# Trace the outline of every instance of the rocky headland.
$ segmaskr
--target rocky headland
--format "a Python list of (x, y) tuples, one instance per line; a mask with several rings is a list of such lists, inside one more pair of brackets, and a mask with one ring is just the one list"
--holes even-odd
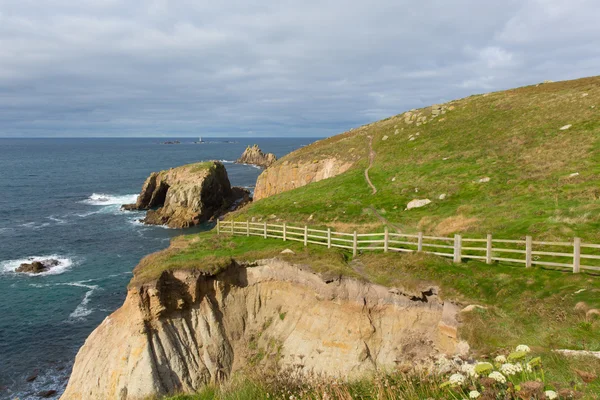
[(456, 340), (456, 306), (439, 298), (434, 286), (418, 293), (407, 293), (397, 288), (390, 288), (339, 276), (325, 278), (303, 267), (276, 258), (241, 264), (232, 259), (230, 265), (216, 275), (196, 270), (164, 271), (157, 280), (130, 287), (124, 305), (108, 317), (88, 338), (78, 353), (70, 380), (62, 399), (137, 399), (173, 393), (192, 393), (209, 383), (219, 382), (248, 367), (300, 367), (301, 372), (338, 377), (357, 377), (369, 372), (401, 365), (425, 365), (435, 354), (453, 354), (466, 348)]
[(248, 146), (241, 156), (236, 162), (240, 164), (247, 164), (259, 166), (265, 168), (269, 167), (277, 160), (276, 156), (272, 153), (263, 153), (257, 144), (252, 145), (254, 146)]
[(160, 225), (166, 225), (172, 228), (184, 228), (197, 225), (230, 210), (237, 205), (249, 201), (249, 192), (243, 188), (231, 187), (226, 170), (222, 163), (215, 161), (191, 164), (158, 172), (153, 172), (146, 180), (135, 204), (123, 205), (124, 210), (148, 210), (143, 222), (147, 224)]

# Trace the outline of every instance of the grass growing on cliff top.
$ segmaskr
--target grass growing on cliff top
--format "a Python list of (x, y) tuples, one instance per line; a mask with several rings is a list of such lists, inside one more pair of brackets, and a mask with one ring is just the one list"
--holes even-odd
[[(404, 113), (307, 146), (281, 159), (277, 163), (311, 162), (328, 157), (355, 161), (355, 166), (342, 175), (257, 201), (232, 216), (240, 220), (251, 218), (306, 223), (312, 214), (309, 224), (334, 227), (383, 226), (380, 216), (403, 231), (449, 235), (460, 232), (478, 237), (490, 232), (499, 237), (519, 238), (529, 235), (542, 239), (565, 239), (577, 236), (600, 244), (600, 76), (578, 80), (553, 83), (470, 97), (445, 104), (445, 114), (432, 118), (431, 106), (412, 113), (426, 119), (426, 124), (408, 123)], [(369, 136), (373, 136), (374, 164), (368, 173), (378, 193), (372, 193), (364, 178), (364, 170), (367, 166)], [(425, 207), (405, 211), (407, 203), (414, 199), (429, 199), (433, 202)], [(489, 176), (489, 182), (478, 182)]]
[(329, 251), (325, 248), (319, 247), (304, 248), (301, 243), (295, 242), (269, 241), (255, 237), (236, 237), (232, 240), (231, 236), (225, 234), (218, 236), (214, 230), (198, 234), (182, 236), (172, 239), (171, 246), (167, 249), (145, 257), (134, 270), (134, 276), (129, 286), (133, 286), (155, 280), (165, 271), (171, 271), (179, 269), (191, 269), (203, 271), (209, 274), (217, 274), (232, 263), (232, 257), (238, 262), (254, 261), (259, 259), (270, 258), (277, 256), (283, 259), (290, 259), (291, 255), (285, 255), (279, 254), (285, 249), (292, 249), (296, 254), (292, 256), (296, 263), (308, 265), (315, 271), (329, 273), (333, 271), (350, 275), (354, 274), (345, 261), (346, 254), (341, 251)]

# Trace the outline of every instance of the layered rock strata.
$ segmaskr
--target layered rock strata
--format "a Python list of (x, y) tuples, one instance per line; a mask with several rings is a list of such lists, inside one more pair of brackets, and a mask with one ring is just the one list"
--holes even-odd
[(214, 276), (191, 270), (164, 272), (157, 281), (130, 288), (123, 306), (104, 320), (88, 338), (78, 353), (70, 380), (61, 399), (112, 399), (129, 400), (174, 393), (193, 393), (208, 383), (222, 380), (251, 365), (259, 367), (267, 364), (280, 368), (293, 367), (302, 371), (339, 377), (356, 377), (379, 370), (420, 363), (440, 353), (454, 354), (457, 349), (455, 320), (456, 306), (440, 301), (434, 287), (415, 294), (342, 277), (324, 279), (308, 270), (276, 259), (258, 261), (252, 265), (239, 265), (235, 261), (224, 271)]

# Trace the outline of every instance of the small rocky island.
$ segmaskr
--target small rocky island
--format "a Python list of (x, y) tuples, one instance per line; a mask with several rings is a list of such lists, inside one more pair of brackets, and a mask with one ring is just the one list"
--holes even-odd
[(272, 153), (263, 153), (258, 145), (254, 144), (253, 146), (248, 146), (241, 157), (235, 162), (241, 164), (247, 164), (259, 166), (264, 168), (268, 168), (271, 165), (277, 160), (276, 156)]
[(146, 180), (135, 204), (128, 204), (123, 206), (123, 210), (147, 210), (146, 218), (142, 219), (144, 223), (154, 225), (166, 225), (172, 228), (185, 228), (197, 225), (250, 201), (250, 194), (245, 188), (231, 187), (225, 167), (219, 161), (210, 161), (186, 165), (158, 172), (153, 172)]
[(57, 260), (53, 259), (48, 259), (46, 260), (37, 261), (33, 261), (30, 263), (23, 263), (14, 271), (21, 273), (28, 273), (37, 274), (49, 271), (52, 268), (59, 265), (61, 263)]

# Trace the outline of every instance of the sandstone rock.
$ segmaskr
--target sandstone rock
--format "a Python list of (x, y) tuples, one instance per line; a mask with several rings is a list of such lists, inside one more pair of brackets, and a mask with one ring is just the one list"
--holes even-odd
[(333, 157), (315, 160), (317, 162), (307, 161), (294, 163), (278, 162), (273, 165), (261, 173), (257, 180), (254, 196), (254, 201), (304, 186), (310, 183), (327, 179), (346, 172), (353, 164), (352, 162), (339, 160)]
[(445, 194), (440, 194), (438, 198), (439, 200), (443, 200), (445, 199), (447, 195), (444, 193)]
[(276, 156), (272, 153), (265, 154), (255, 143), (253, 146), (248, 146), (236, 163), (245, 164), (255, 165), (260, 167), (267, 168), (273, 164), (276, 160)]
[(570, 129), (573, 126), (570, 124), (563, 126), (559, 129), (563, 131), (566, 130)]
[[(194, 393), (207, 384), (224, 380), (246, 367), (253, 354), (248, 343), (270, 355), (274, 342), (278, 353), (277, 365), (283, 369), (294, 367), (301, 361), (304, 368), (297, 372), (350, 379), (416, 361), (426, 362), (442, 352), (451, 355), (458, 349), (456, 340), (440, 332), (438, 325), (442, 318), (452, 321), (452, 311), (432, 293), (415, 299), (401, 292), (390, 293), (389, 288), (339, 276), (333, 286), (316, 274), (289, 263), (272, 259), (255, 261), (250, 269), (233, 262), (228, 269), (215, 276), (208, 276), (198, 271), (188, 270), (165, 272), (157, 281), (130, 288), (123, 306), (108, 317), (88, 338), (78, 353), (69, 382), (62, 399), (111, 399), (128, 400), (160, 396), (170, 393)], [(255, 368), (267, 368), (271, 359), (265, 356)], [(176, 309), (181, 298), (188, 305), (182, 309)], [(285, 318), (273, 318), (283, 313)]]
[(585, 311), (587, 311), (589, 307), (588, 306), (585, 302), (582, 301), (575, 304), (574, 310), (579, 311), (587, 312)]
[(490, 177), (484, 177), (480, 179), (476, 182), (479, 183), (485, 183), (490, 182)]
[(215, 161), (202, 163), (191, 164), (159, 172), (153, 172), (145, 182), (135, 204), (122, 206), (126, 210), (148, 210), (143, 222), (154, 225), (166, 225), (173, 228), (185, 228), (197, 225), (232, 208), (229, 207), (249, 199), (249, 192), (241, 188), (232, 189), (225, 168), (222, 163)]
[(587, 97), (588, 95), (588, 93), (583, 93), (581, 97)]
[(409, 210), (414, 208), (418, 208), (422, 207), (431, 203), (431, 200), (427, 199), (417, 199), (410, 201), (407, 205), (406, 210)]
[(292, 255), (296, 253), (292, 250), (290, 249), (286, 249), (280, 252), (282, 253), (279, 254), (292, 254)]

